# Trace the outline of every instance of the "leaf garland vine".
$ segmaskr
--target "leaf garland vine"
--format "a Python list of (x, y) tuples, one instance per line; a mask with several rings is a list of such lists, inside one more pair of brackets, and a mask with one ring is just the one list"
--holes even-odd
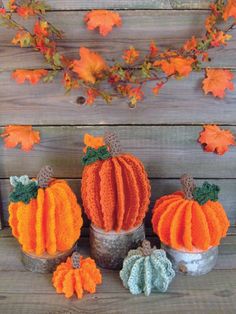
[[(91, 105), (98, 96), (102, 97), (107, 103), (111, 102), (114, 96), (120, 96), (128, 98), (131, 107), (135, 107), (138, 101), (142, 100), (144, 96), (143, 86), (149, 81), (155, 84), (151, 91), (156, 95), (171, 78), (179, 79), (187, 76), (194, 71), (200, 71), (203, 62), (209, 62), (208, 50), (213, 48), (226, 46), (231, 37), (230, 33), (236, 24), (236, 0), (218, 0), (210, 5), (210, 13), (205, 22), (206, 33), (203, 37), (198, 39), (193, 36), (179, 49), (166, 49), (161, 52), (153, 40), (150, 44), (148, 53), (143, 58), (134, 46), (124, 51), (121, 62), (116, 62), (109, 67), (103, 57), (85, 47), (79, 48), (80, 59), (71, 59), (60, 53), (57, 48), (57, 41), (63, 38), (63, 33), (47, 20), (45, 11), (50, 8), (44, 1), (30, 0), (8, 0), (7, 11), (3, 5), (0, 9), (1, 25), (17, 30), (16, 34), (12, 41), (13, 44), (22, 47), (30, 47), (41, 53), (51, 68), (49, 71), (42, 69), (34, 70), (20, 69), (13, 71), (13, 77), (20, 84), (28, 81), (32, 84), (37, 84), (41, 79), (46, 83), (52, 82), (57, 75), (63, 72), (63, 84), (67, 93), (72, 89), (85, 89), (87, 96), (86, 104)], [(233, 90), (233, 75), (229, 70), (217, 69), (213, 72), (206, 69), (206, 76), (202, 83), (205, 94), (211, 93), (216, 97), (223, 98), (226, 89)], [(100, 28), (100, 33), (104, 36), (109, 33), (114, 25), (121, 26), (121, 20), (110, 11), (104, 10), (94, 10), (90, 17), (94, 19), (88, 27), (89, 29)], [(34, 16), (36, 20), (32, 32), (14, 19), (15, 14), (25, 19)], [(224, 30), (218, 28), (218, 23), (229, 19), (233, 19), (232, 23)], [(101, 87), (101, 82), (108, 82), (113, 91), (109, 92)], [(106, 24), (102, 25), (101, 13), (106, 15)], [(89, 18), (85, 16), (85, 23)], [(221, 71), (220, 76), (217, 71)]]

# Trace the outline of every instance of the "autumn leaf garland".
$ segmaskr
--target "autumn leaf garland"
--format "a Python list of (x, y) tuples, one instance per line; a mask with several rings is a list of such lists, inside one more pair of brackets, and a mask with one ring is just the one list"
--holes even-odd
[[(127, 48), (121, 57), (122, 62), (116, 62), (108, 66), (104, 58), (97, 53), (85, 47), (79, 49), (80, 59), (68, 58), (57, 50), (57, 41), (63, 37), (62, 32), (49, 22), (46, 18), (46, 11), (49, 7), (42, 1), (21, 1), (9, 0), (8, 5), (9, 13), (2, 7), (0, 13), (4, 25), (17, 30), (12, 43), (23, 48), (30, 47), (41, 53), (51, 68), (50, 72), (42, 69), (36, 70), (19, 69), (13, 72), (13, 76), (19, 84), (28, 81), (32, 84), (37, 84), (41, 79), (45, 82), (51, 82), (58, 74), (63, 73), (63, 84), (66, 90), (77, 89), (84, 89), (87, 95), (86, 104), (91, 105), (99, 95), (107, 102), (111, 102), (114, 96), (126, 97), (133, 108), (138, 102), (144, 98), (144, 87), (147, 82), (152, 82), (151, 87), (154, 95), (158, 95), (160, 91), (171, 78), (181, 79), (188, 76), (191, 72), (200, 70), (203, 62), (209, 62), (208, 50), (213, 48), (226, 46), (231, 37), (229, 33), (235, 25), (235, 20), (225, 31), (218, 28), (218, 22), (236, 18), (236, 0), (225, 1), (219, 0), (209, 6), (211, 10), (205, 22), (206, 33), (201, 39), (193, 36), (183, 44), (182, 48), (160, 50), (154, 41), (150, 42), (149, 52), (144, 56), (134, 47)], [(213, 96), (223, 98), (225, 94), (226, 89), (233, 90), (233, 85), (232, 81), (233, 75), (229, 70), (219, 69), (207, 69), (205, 78), (203, 82), (203, 89), (206, 94), (210, 92)], [(106, 36), (112, 31), (113, 27), (120, 27), (122, 23), (120, 15), (116, 12), (105, 10), (93, 10), (85, 15), (84, 20), (89, 30), (94, 30), (98, 28), (101, 35)], [(15, 21), (13, 13), (15, 13), (24, 19), (35, 17), (36, 20), (32, 31)], [(108, 82), (114, 91), (109, 92), (102, 87), (102, 82)]]

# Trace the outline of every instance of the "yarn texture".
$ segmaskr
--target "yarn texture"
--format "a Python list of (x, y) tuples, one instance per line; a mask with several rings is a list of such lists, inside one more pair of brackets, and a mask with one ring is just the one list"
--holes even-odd
[(10, 177), (10, 182), (14, 189), (13, 190), (10, 194), (9, 197), (10, 202), (16, 203), (21, 201), (22, 202), (26, 204), (28, 204), (29, 203), (31, 199), (33, 199), (37, 198), (38, 189), (38, 185), (37, 181), (32, 180), (31, 181), (27, 175), (19, 177), (13, 176), (15, 177)]
[(12, 177), (10, 182), (14, 185), (14, 189), (10, 196), (11, 201), (9, 205), (9, 224), (12, 229), (13, 236), (17, 238), (22, 247), (23, 251), (29, 253), (33, 253), (40, 256), (46, 253), (51, 255), (71, 249), (76, 241), (80, 236), (80, 232), (83, 222), (81, 215), (81, 209), (77, 202), (76, 197), (66, 181), (53, 179), (45, 174), (44, 178), (48, 178), (47, 185), (45, 180), (43, 180), (43, 185), (48, 187), (42, 188), (37, 185), (37, 191), (31, 194), (25, 192), (34, 184), (38, 182), (30, 180), (25, 176), (20, 178)]
[[(147, 174), (141, 161), (133, 155), (120, 152), (121, 147), (115, 134), (107, 133), (104, 140), (107, 145), (107, 150), (109, 154), (105, 160), (98, 159), (86, 165), (83, 169), (81, 194), (85, 211), (88, 217), (94, 225), (106, 231), (114, 230), (118, 232), (122, 230), (129, 230), (141, 224), (146, 214), (150, 200), (150, 185)], [(91, 149), (87, 146), (87, 152)], [(103, 146), (99, 148), (103, 149)]]
[(147, 296), (151, 294), (151, 292), (158, 291), (163, 292), (167, 291), (169, 285), (175, 275), (171, 262), (168, 259), (164, 250), (160, 250), (155, 247), (151, 248), (150, 241), (144, 240), (141, 247), (137, 248), (139, 249), (129, 251), (128, 255), (125, 259), (123, 263), (123, 267), (120, 273), (120, 277), (124, 285), (131, 293), (135, 295), (143, 293)]
[[(210, 247), (219, 245), (221, 238), (226, 236), (227, 231), (230, 224), (224, 209), (218, 200), (219, 187), (205, 182), (202, 187), (196, 187), (192, 180), (185, 176), (181, 180), (183, 187), (183, 192), (176, 192), (162, 197), (156, 201), (153, 211), (152, 222), (153, 230), (160, 238), (163, 243), (177, 250), (192, 251), (196, 250), (204, 251), (209, 249)], [(188, 185), (190, 181), (192, 184)]]
[(80, 300), (83, 296), (85, 290), (90, 293), (95, 293), (97, 285), (102, 283), (102, 276), (99, 269), (97, 268), (94, 260), (90, 258), (84, 258), (80, 256), (78, 252), (74, 252), (72, 257), (68, 257), (66, 262), (59, 264), (53, 274), (52, 281), (53, 285), (56, 289), (56, 293), (64, 293), (66, 298), (70, 298), (75, 293)]

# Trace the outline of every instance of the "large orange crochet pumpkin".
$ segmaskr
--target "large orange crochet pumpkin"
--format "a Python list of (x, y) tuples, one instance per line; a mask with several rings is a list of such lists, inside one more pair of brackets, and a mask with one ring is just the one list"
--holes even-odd
[(132, 155), (121, 151), (120, 143), (116, 134), (112, 133), (106, 133), (104, 138), (94, 138), (88, 135), (85, 136), (86, 154), (83, 158), (83, 163), (85, 166), (82, 176), (82, 199), (86, 214), (95, 226), (99, 227), (106, 231), (114, 230), (118, 232), (121, 230), (129, 230), (141, 224), (148, 209), (150, 194), (150, 184), (145, 170), (143, 165), (139, 159)]
[(99, 269), (97, 268), (94, 260), (90, 258), (83, 258), (78, 252), (74, 252), (72, 256), (67, 258), (66, 262), (60, 264), (54, 272), (52, 280), (53, 285), (56, 289), (57, 293), (64, 293), (66, 298), (71, 298), (75, 292), (77, 296), (80, 300), (83, 296), (83, 291), (86, 291), (90, 293), (96, 293), (96, 285), (101, 284), (102, 282), (102, 277)]
[(180, 250), (194, 251), (195, 250), (208, 250), (210, 247), (219, 245), (221, 238), (225, 236), (229, 226), (229, 222), (223, 207), (218, 200), (218, 196), (219, 190), (218, 186), (205, 182), (202, 187), (196, 187), (192, 178), (187, 175), (181, 177), (181, 182), (183, 186), (183, 192), (176, 192), (170, 195), (161, 197), (156, 203), (154, 207), (152, 221), (153, 230), (160, 238), (163, 243), (175, 249)]
[(53, 255), (59, 252), (63, 252), (72, 248), (75, 242), (80, 236), (80, 231), (82, 224), (81, 209), (77, 202), (76, 197), (66, 181), (52, 178), (53, 172), (50, 166), (42, 168), (36, 180), (30, 180), (28, 176), (16, 177), (11, 177), (11, 183), (13, 186), (13, 190), (10, 195), (9, 214), (10, 212), (9, 222), (13, 234), (22, 246), (23, 251), (29, 253), (33, 253), (40, 256), (46, 253)]

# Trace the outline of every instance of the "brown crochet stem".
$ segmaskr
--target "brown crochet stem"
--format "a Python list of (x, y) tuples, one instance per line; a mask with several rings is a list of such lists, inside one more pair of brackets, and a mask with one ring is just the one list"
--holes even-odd
[(152, 254), (152, 252), (157, 248), (155, 247), (152, 248), (150, 242), (151, 241), (145, 240), (143, 240), (142, 245), (142, 247), (140, 247), (140, 250), (143, 256), (148, 256)]
[(47, 188), (53, 177), (53, 170), (51, 166), (45, 165), (47, 166), (42, 167), (39, 172), (36, 179), (37, 179), (39, 187), (43, 188)]
[(106, 131), (104, 137), (105, 144), (109, 147), (109, 151), (112, 157), (119, 155), (122, 153), (122, 150), (121, 146), (120, 141), (117, 134), (113, 132)]
[(73, 268), (77, 269), (80, 268), (80, 254), (78, 252), (74, 252), (71, 257), (72, 263)]
[(181, 181), (183, 191), (186, 199), (191, 200), (193, 199), (193, 192), (196, 186), (195, 185), (194, 180), (190, 175), (186, 174), (185, 174), (181, 177), (180, 181)]

